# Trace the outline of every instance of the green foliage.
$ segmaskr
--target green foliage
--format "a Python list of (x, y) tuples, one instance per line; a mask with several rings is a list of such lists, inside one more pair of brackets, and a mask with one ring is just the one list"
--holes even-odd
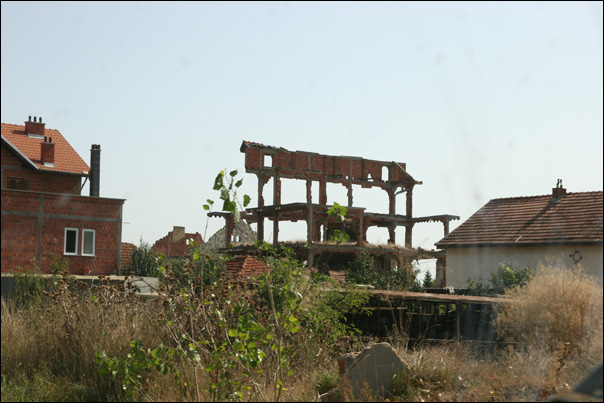
[(145, 391), (149, 388), (149, 376), (153, 368), (162, 375), (166, 375), (172, 372), (177, 382), (178, 382), (180, 375), (178, 371), (173, 371), (173, 362), (176, 351), (170, 348), (165, 348), (162, 343), (157, 347), (153, 349), (149, 348), (145, 349), (142, 342), (138, 340), (134, 340), (130, 342), (130, 352), (126, 358), (112, 358), (108, 357), (105, 351), (95, 353), (95, 361), (100, 367), (100, 373), (103, 375), (110, 374), (113, 380), (119, 379), (126, 394), (128, 400), (133, 401), (139, 393), (148, 397)]
[(331, 208), (327, 212), (328, 216), (336, 219), (338, 223), (340, 223), (343, 225), (343, 229), (334, 229), (330, 240), (334, 241), (338, 244), (350, 241), (350, 236), (346, 233), (345, 224), (345, 217), (348, 211), (348, 208), (339, 204), (336, 201)]
[(382, 289), (384, 285), (384, 278), (374, 269), (374, 259), (368, 252), (362, 252), (359, 258), (356, 259), (349, 263), (346, 269), (346, 281), (348, 282), (365, 285), (372, 285)]
[(506, 290), (518, 287), (524, 287), (530, 280), (534, 276), (535, 270), (529, 267), (520, 267), (508, 263), (506, 264), (500, 264), (499, 268), (490, 274), (490, 279), (487, 283), (480, 279), (475, 279), (469, 278), (467, 281), (469, 293), (472, 295), (503, 294)]
[(136, 276), (151, 277), (157, 276), (157, 271), (161, 265), (161, 259), (156, 253), (151, 250), (151, 246), (147, 242), (143, 242), (141, 237), (139, 246), (134, 251), (131, 257), (130, 263), (130, 267), (124, 270), (127, 274), (131, 274)]
[[(242, 179), (237, 180), (238, 171), (236, 170), (230, 171), (228, 175), (226, 175), (226, 169), (219, 172), (215, 179), (213, 189), (220, 192), (220, 198), (223, 202), (222, 210), (233, 213), (236, 222), (240, 221), (240, 213), (248, 206), (252, 199), (247, 195), (243, 195), (243, 203), (240, 203), (237, 196), (237, 191), (243, 183)], [(208, 203), (203, 205), (204, 210), (209, 211), (211, 210), (214, 203), (212, 200), (208, 199)]]
[(346, 281), (358, 284), (369, 285), (373, 286), (379, 289), (396, 290), (422, 291), (422, 288), (417, 278), (420, 269), (415, 269), (409, 264), (399, 267), (394, 268), (384, 275), (377, 272), (374, 267), (374, 259), (368, 252), (363, 252), (358, 259), (356, 259), (349, 263), (346, 270)]
[(73, 277), (69, 276), (67, 271), (63, 271), (61, 276), (43, 277), (38, 267), (34, 269), (24, 269), (13, 274), (14, 287), (9, 292), (9, 298), (16, 306), (20, 307), (43, 306), (47, 301), (49, 295), (58, 289), (59, 280), (73, 282)]
[(316, 382), (316, 391), (319, 396), (334, 389), (338, 386), (339, 376), (338, 372), (325, 372), (320, 374), (319, 374), (318, 378)]
[(422, 286), (425, 288), (429, 288), (433, 287), (434, 283), (434, 280), (432, 276), (430, 271), (426, 271), (422, 282)]
[(396, 267), (389, 271), (384, 277), (383, 288), (388, 290), (422, 292), (423, 288), (418, 279), (419, 269), (414, 269), (411, 262), (400, 267)]

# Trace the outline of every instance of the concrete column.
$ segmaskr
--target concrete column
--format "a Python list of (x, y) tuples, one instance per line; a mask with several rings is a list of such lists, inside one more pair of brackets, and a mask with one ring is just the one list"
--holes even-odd
[[(281, 205), (281, 181), (279, 176), (275, 175), (273, 178), (273, 206)], [(276, 245), (278, 244), (279, 222), (279, 214), (275, 209), (273, 216), (273, 244)]]
[(279, 176), (275, 175), (273, 178), (273, 205), (276, 206), (281, 204), (281, 181)]
[(228, 248), (231, 242), (231, 238), (235, 227), (235, 223), (234, 216), (230, 214), (226, 217), (225, 218), (226, 222), (225, 227), (225, 248)]
[(348, 194), (348, 206), (351, 207), (353, 206), (353, 190), (352, 185), (350, 182), (347, 186)]
[(258, 241), (264, 241), (264, 217), (261, 213), (257, 213), (257, 237)]
[(313, 207), (309, 202), (307, 205), (307, 241), (308, 245), (307, 262), (307, 267), (312, 268), (314, 264), (314, 253), (312, 245), (313, 245), (314, 221), (313, 216)]
[(320, 183), (320, 187), (319, 204), (326, 205), (327, 203), (326, 185), (326, 181), (324, 177), (319, 183)]
[[(258, 181), (258, 208), (264, 207), (263, 189), (264, 183), (264, 175), (259, 174), (257, 175)], [(257, 213), (257, 237), (258, 241), (264, 241), (264, 217), (261, 213)]]
[(363, 241), (365, 238), (364, 219), (364, 212), (361, 211), (359, 219), (359, 229), (357, 239), (357, 246), (359, 246), (359, 247), (363, 246)]
[(258, 207), (263, 207), (264, 205), (263, 191), (264, 181), (264, 176), (262, 175), (257, 175), (258, 179)]
[(306, 199), (307, 203), (312, 203), (312, 182), (311, 180), (307, 180), (306, 183)]
[(393, 215), (396, 214), (396, 200), (395, 193), (393, 188), (386, 189), (389, 199), (389, 214)]
[(390, 244), (395, 245), (396, 241), (396, 236), (395, 232), (396, 226), (389, 225), (391, 226), (388, 226), (389, 237), (388, 244)]
[(406, 230), (405, 231), (405, 247), (408, 248), (412, 248), (412, 235), (413, 223), (412, 223), (405, 225)]
[(408, 218), (412, 218), (412, 194), (414, 185), (410, 185), (407, 189), (406, 194), (406, 214)]

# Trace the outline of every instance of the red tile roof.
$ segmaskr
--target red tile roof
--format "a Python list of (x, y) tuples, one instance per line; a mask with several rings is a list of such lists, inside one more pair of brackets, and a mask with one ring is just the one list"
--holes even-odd
[(567, 243), (603, 243), (603, 191), (589, 192), (567, 193), (556, 201), (551, 195), (494, 199), (490, 201), (466, 221), (436, 244), (440, 248), (476, 245), (517, 245)]
[(262, 274), (270, 272), (269, 266), (263, 261), (257, 257), (246, 255), (241, 255), (234, 258), (226, 263), (227, 268), (226, 273), (239, 280), (247, 280), (253, 278), (257, 280)]
[(16, 153), (20, 153), (22, 158), (25, 157), (33, 165), (40, 170), (47, 171), (63, 172), (77, 174), (84, 176), (88, 175), (90, 168), (66, 140), (58, 130), (52, 129), (44, 129), (44, 136), (51, 137), (52, 141), (55, 145), (54, 158), (54, 167), (44, 165), (41, 160), (41, 145), (45, 138), (31, 137), (25, 132), (25, 125), (20, 125), (1, 123), (1, 129), (2, 139), (8, 143), (9, 147), (13, 149)]

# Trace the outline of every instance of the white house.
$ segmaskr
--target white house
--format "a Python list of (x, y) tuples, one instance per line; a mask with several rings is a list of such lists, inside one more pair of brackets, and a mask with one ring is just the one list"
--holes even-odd
[(580, 264), (586, 273), (597, 276), (602, 282), (603, 268), (603, 191), (569, 193), (559, 184), (550, 195), (493, 199), (457, 228), (434, 245), (446, 251), (446, 267), (437, 267), (436, 284), (457, 287), (466, 287), (468, 278), (488, 280), (491, 272), (497, 269), (501, 263), (508, 263), (522, 267), (535, 267), (540, 263), (554, 263), (568, 267)]

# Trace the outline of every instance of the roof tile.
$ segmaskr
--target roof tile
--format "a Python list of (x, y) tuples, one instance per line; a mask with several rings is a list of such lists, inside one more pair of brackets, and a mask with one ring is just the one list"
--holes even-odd
[(55, 145), (54, 162), (54, 167), (44, 165), (41, 160), (41, 144), (45, 140), (42, 138), (38, 138), (27, 136), (24, 125), (20, 125), (1, 123), (1, 132), (2, 138), (7, 140), (15, 148), (31, 161), (38, 169), (45, 171), (65, 172), (82, 175), (88, 175), (90, 168), (57, 129), (45, 129), (44, 135), (52, 138)]
[(437, 247), (444, 247), (494, 244), (509, 245), (556, 243), (603, 243), (603, 191), (595, 192), (586, 192), (568, 193), (554, 202), (551, 195), (494, 199), (490, 201), (467, 220), (437, 243)]

